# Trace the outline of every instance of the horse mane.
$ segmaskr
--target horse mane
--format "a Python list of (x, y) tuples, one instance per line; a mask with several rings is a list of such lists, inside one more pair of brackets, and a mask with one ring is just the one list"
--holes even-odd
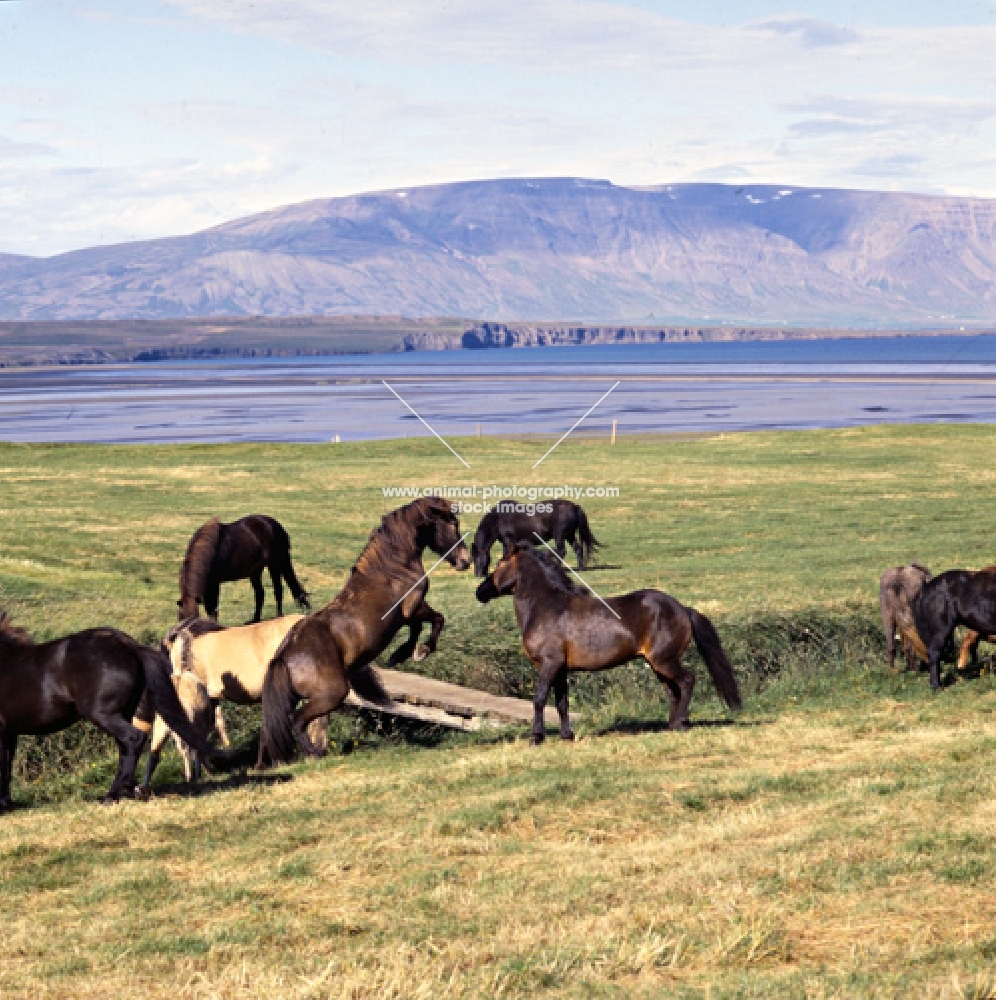
[(414, 548), (417, 529), (428, 520), (434, 512), (450, 509), (450, 502), (437, 497), (424, 497), (384, 515), (380, 525), (371, 532), (367, 543), (353, 567), (351, 573), (375, 574), (379, 572), (388, 575), (396, 571), (399, 563), (403, 563)]
[(912, 561), (910, 564), (911, 568), (915, 569), (925, 574), (928, 580), (932, 578), (931, 571), (924, 565), (916, 561)]
[(546, 580), (553, 589), (581, 596), (591, 596), (589, 591), (571, 575), (557, 555), (544, 547), (540, 548), (530, 546), (526, 543), (520, 543), (516, 547), (517, 551), (531, 559), (542, 571)]
[(9, 613), (5, 611), (0, 611), (0, 640), (5, 640), (22, 645), (33, 645), (34, 643), (32, 638), (26, 630), (14, 625)]
[(217, 550), (222, 526), (220, 521), (216, 516), (204, 524), (195, 532), (188, 546), (181, 569), (180, 578), (181, 594), (187, 594), (199, 599), (203, 598), (206, 582), (211, 570)]

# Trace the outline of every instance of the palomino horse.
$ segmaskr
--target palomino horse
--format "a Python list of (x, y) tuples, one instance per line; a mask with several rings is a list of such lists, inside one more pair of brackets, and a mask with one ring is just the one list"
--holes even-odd
[(566, 551), (565, 542), (569, 542), (574, 550), (578, 568), (582, 570), (590, 560), (593, 550), (599, 543), (592, 533), (585, 512), (578, 504), (561, 498), (536, 504), (551, 509), (543, 511), (534, 508), (534, 514), (513, 510), (522, 504), (501, 501), (483, 517), (476, 532), (471, 549), (476, 576), (487, 576), (490, 564), (490, 554), (493, 544), (500, 540), (503, 546), (503, 557), (509, 555), (517, 542), (522, 541), (535, 544), (536, 538), (551, 542), (559, 557), (564, 558)]
[[(214, 724), (224, 745), (229, 745), (220, 704), (222, 700), (242, 705), (256, 704), (261, 700), (265, 675), (270, 661), (290, 629), (305, 617), (295, 614), (248, 625), (226, 628), (209, 619), (193, 617), (170, 629), (162, 643), (172, 662), (174, 680), (186, 676), (195, 678), (203, 687), (214, 713)], [(158, 718), (153, 728), (152, 745), (143, 784), (148, 788), (159, 761), (159, 751), (168, 734), (168, 730)], [(178, 692), (185, 710), (189, 716), (199, 710), (201, 695), (197, 688), (187, 685)], [(327, 737), (327, 717), (315, 721), (311, 734), (313, 742)]]
[(720, 696), (730, 709), (742, 707), (737, 681), (713, 625), (704, 615), (657, 590), (640, 590), (603, 601), (580, 591), (547, 556), (523, 544), (502, 560), (477, 589), (476, 596), (482, 604), (511, 593), (525, 652), (538, 670), (531, 743), (538, 744), (545, 739), (544, 708), (552, 685), (555, 693), (562, 739), (573, 740), (568, 711), (568, 671), (594, 671), (618, 666), (642, 656), (669, 692), (671, 706), (668, 727), (673, 730), (688, 727), (688, 710), (695, 679), (693, 674), (682, 667), (681, 657), (693, 638)]
[[(369, 700), (383, 704), (389, 700), (369, 664), (385, 649), (403, 626), (410, 626), (409, 638), (391, 654), (390, 662), (396, 665), (414, 654), (420, 659), (434, 651), (445, 619), (424, 601), (430, 585), (421, 557), (427, 547), (459, 571), (470, 568), (469, 552), (460, 534), (459, 522), (448, 500), (426, 496), (385, 516), (359, 557), (344, 587), (329, 604), (293, 627), (272, 660), (263, 685), (264, 722), (260, 742), (260, 765), (290, 760), (296, 744), (307, 754), (321, 755), (305, 731), (312, 720), (327, 715), (341, 704), (351, 688)], [(426, 646), (417, 646), (423, 623), (432, 624)]]
[(109, 802), (134, 793), (136, 764), (145, 742), (146, 732), (130, 723), (136, 713), (141, 721), (151, 722), (153, 712), (160, 714), (182, 739), (211, 760), (224, 762), (228, 755), (220, 754), (189, 724), (171, 680), (169, 660), (159, 651), (143, 646), (128, 635), (110, 628), (91, 629), (37, 645), (25, 632), (13, 626), (5, 613), (0, 612), (0, 811), (11, 808), (10, 785), (13, 760), (18, 737), (23, 734), (46, 735), (65, 729), (83, 717), (114, 738), (119, 750), (119, 767), (104, 801)]
[(940, 687), (940, 658), (957, 625), (961, 625), (979, 634), (988, 635), (996, 633), (996, 573), (984, 570), (977, 572), (950, 570), (925, 583), (913, 604), (913, 613), (916, 630), (926, 650), (930, 674), (930, 685), (935, 690)]
[(291, 561), (289, 536), (280, 523), (270, 516), (249, 515), (233, 523), (222, 523), (216, 517), (200, 527), (190, 540), (180, 572), (179, 620), (199, 614), (198, 607), (202, 603), (208, 616), (217, 618), (220, 583), (249, 578), (255, 594), (254, 622), (259, 622), (265, 597), (262, 579), (263, 568), (267, 568), (272, 582), (278, 617), (282, 615), (283, 592), (281, 578), (286, 581), (296, 602), (305, 609), (310, 608), (308, 595), (296, 577)]

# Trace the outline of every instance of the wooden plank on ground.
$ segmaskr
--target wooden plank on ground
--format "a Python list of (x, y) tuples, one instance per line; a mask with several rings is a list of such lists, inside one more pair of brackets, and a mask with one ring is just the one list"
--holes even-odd
[[(389, 705), (381, 705), (362, 699), (351, 691), (345, 703), (353, 706), (466, 731), (517, 723), (531, 723), (533, 718), (533, 704), (528, 700), (499, 696), (426, 677), (390, 669), (376, 668), (378, 676), (392, 700)], [(554, 707), (546, 707), (545, 720), (547, 725), (556, 726), (560, 721)]]

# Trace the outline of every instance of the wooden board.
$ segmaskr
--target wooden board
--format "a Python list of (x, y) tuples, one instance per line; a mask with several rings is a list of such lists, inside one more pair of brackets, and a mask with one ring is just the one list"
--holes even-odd
[[(401, 717), (467, 731), (518, 723), (531, 723), (533, 718), (533, 703), (524, 699), (497, 696), (430, 678), (395, 670), (376, 668), (377, 675), (393, 701), (386, 706), (370, 702), (350, 692), (345, 704)], [(546, 707), (544, 719), (548, 726), (559, 726), (559, 717), (554, 707)]]

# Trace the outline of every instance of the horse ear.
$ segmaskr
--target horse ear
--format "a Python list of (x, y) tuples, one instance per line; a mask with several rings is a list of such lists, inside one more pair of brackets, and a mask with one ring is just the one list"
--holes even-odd
[(517, 575), (518, 568), (517, 563), (517, 553), (513, 553), (509, 557), (501, 559), (495, 569), (491, 576), (494, 586), (500, 591), (513, 582)]

